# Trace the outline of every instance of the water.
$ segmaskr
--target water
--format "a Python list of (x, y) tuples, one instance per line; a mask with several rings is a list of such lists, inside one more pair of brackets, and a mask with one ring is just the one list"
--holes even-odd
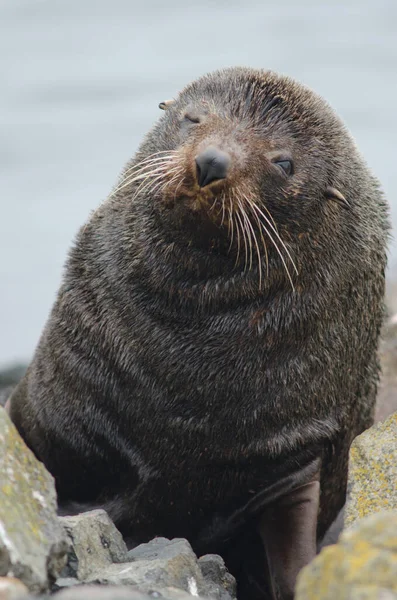
[[(107, 196), (124, 162), (135, 150), (140, 140), (159, 114), (157, 103), (170, 97), (193, 78), (216, 68), (235, 65), (271, 68), (302, 81), (326, 97), (344, 119), (383, 186), (392, 205), (394, 224), (397, 219), (397, 168), (395, 164), (397, 131), (397, 3), (393, 0), (291, 0), (203, 1), (192, 3), (173, 0), (136, 3), (131, 0), (0, 0), (0, 194), (1, 202), (0, 235), (0, 365), (31, 356), (58, 288), (66, 252), (77, 230), (92, 209)], [(392, 247), (393, 264), (397, 249)]]

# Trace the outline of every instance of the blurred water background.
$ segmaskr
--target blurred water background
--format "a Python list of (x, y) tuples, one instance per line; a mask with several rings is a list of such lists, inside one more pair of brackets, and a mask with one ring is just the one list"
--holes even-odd
[[(397, 218), (397, 177), (396, 154), (397, 124), (397, 0), (267, 0), (182, 2), (178, 0), (136, 2), (132, 0), (0, 0), (0, 199), (0, 366), (28, 359), (33, 352), (58, 287), (67, 250), (79, 226), (110, 191), (124, 163), (136, 149), (143, 135), (159, 115), (158, 102), (169, 98), (191, 80), (208, 71), (225, 66), (242, 65), (274, 69), (302, 81), (324, 96), (344, 119), (375, 174), (379, 177), (391, 204), (394, 225)], [(389, 281), (395, 280), (397, 249), (392, 245)]]

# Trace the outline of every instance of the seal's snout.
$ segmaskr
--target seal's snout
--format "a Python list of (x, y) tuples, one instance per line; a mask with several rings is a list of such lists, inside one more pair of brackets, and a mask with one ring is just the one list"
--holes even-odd
[(230, 155), (213, 146), (209, 146), (195, 158), (196, 166), (197, 180), (200, 187), (204, 187), (217, 180), (225, 179), (231, 163), (231, 159)]

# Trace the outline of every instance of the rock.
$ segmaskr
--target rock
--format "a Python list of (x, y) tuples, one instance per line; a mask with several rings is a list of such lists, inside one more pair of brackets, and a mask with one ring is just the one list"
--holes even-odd
[[(156, 538), (151, 541), (141, 545), (128, 552), (128, 562), (121, 564), (113, 564), (91, 576), (84, 582), (112, 585), (119, 585), (134, 586), (142, 592), (149, 593), (153, 597), (176, 598), (175, 594), (182, 598), (180, 594), (186, 591), (190, 596), (210, 596), (222, 600), (231, 600), (231, 594), (217, 583), (223, 578), (229, 587), (233, 589), (233, 582), (228, 575), (221, 559), (218, 565), (218, 574), (206, 581), (201, 570), (199, 563), (188, 541), (184, 539), (176, 539)], [(218, 581), (212, 580), (218, 577)], [(213, 566), (214, 572), (217, 567)]]
[(222, 558), (218, 555), (208, 554), (199, 558), (198, 563), (205, 580), (207, 583), (207, 588), (206, 592), (208, 596), (216, 598), (220, 600), (227, 600), (227, 598), (236, 598), (236, 580), (228, 571)]
[(99, 509), (72, 516), (59, 518), (66, 532), (71, 544), (69, 552), (67, 565), (61, 574), (63, 578), (76, 577), (83, 582), (113, 563), (119, 563), (127, 560), (127, 548), (120, 533), (117, 529), (104, 510)]
[(392, 600), (397, 593), (397, 511), (384, 511), (378, 514), (372, 515), (360, 521), (352, 528), (342, 533), (338, 544), (326, 548), (306, 567), (302, 570), (298, 577), (295, 600)]
[(383, 423), (379, 423), (363, 433), (354, 440), (350, 452), (348, 494), (345, 509), (345, 527), (349, 527), (355, 522), (367, 515), (386, 509), (397, 509), (397, 413), (395, 413)]
[(0, 600), (21, 600), (27, 596), (28, 596), (29, 592), (28, 588), (19, 580), (13, 577), (0, 577)]
[[(375, 417), (376, 422), (382, 421), (397, 410), (397, 313), (395, 312), (391, 319), (388, 320), (383, 327), (379, 351), (381, 366), (381, 376), (377, 399)], [(396, 301), (397, 295), (397, 287), (395, 287), (394, 302)]]
[(54, 600), (153, 600), (157, 598), (161, 600), (192, 600), (192, 596), (184, 591), (172, 588), (164, 588), (159, 592), (153, 591), (146, 593), (132, 588), (120, 586), (104, 587), (96, 585), (80, 585), (80, 586), (57, 593)]
[(53, 593), (60, 590), (65, 588), (69, 588), (77, 585), (81, 585), (81, 583), (77, 578), (71, 577), (59, 577), (56, 581), (51, 590)]
[(0, 408), (0, 532), (0, 576), (10, 575), (19, 579), (34, 593), (46, 591), (61, 571), (66, 561), (67, 543), (64, 532), (56, 515), (56, 494), (53, 478), (24, 443), (5, 411)]
[[(162, 556), (163, 551), (167, 552), (168, 548), (170, 544), (177, 544), (185, 542), (185, 540), (177, 538), (171, 541), (169, 539), (162, 537), (156, 537), (147, 543), (143, 543), (128, 551), (127, 557), (128, 561), (145, 560), (149, 560), (156, 559)], [(188, 553), (192, 549), (186, 540), (186, 545), (182, 544), (182, 546), (188, 549)]]
[(150, 542), (129, 552), (127, 557), (131, 562), (120, 564), (114, 564), (90, 577), (86, 582), (91, 583), (137, 586), (142, 592), (167, 587), (175, 587), (186, 591), (193, 595), (205, 592), (205, 582), (196, 557), (189, 543), (183, 539), (168, 540), (164, 538), (156, 538)]

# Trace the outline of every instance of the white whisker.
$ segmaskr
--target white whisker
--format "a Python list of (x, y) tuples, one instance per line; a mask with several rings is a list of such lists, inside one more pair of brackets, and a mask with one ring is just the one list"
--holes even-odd
[(288, 249), (283, 241), (280, 236), (278, 232), (273, 226), (272, 224), (266, 216), (257, 205), (253, 202), (252, 201), (251, 205), (254, 209), (255, 210), (259, 212), (271, 228), (283, 247), (286, 252), (287, 255), (290, 260), (293, 267), (297, 275), (299, 273), (297, 268), (294, 262)]

